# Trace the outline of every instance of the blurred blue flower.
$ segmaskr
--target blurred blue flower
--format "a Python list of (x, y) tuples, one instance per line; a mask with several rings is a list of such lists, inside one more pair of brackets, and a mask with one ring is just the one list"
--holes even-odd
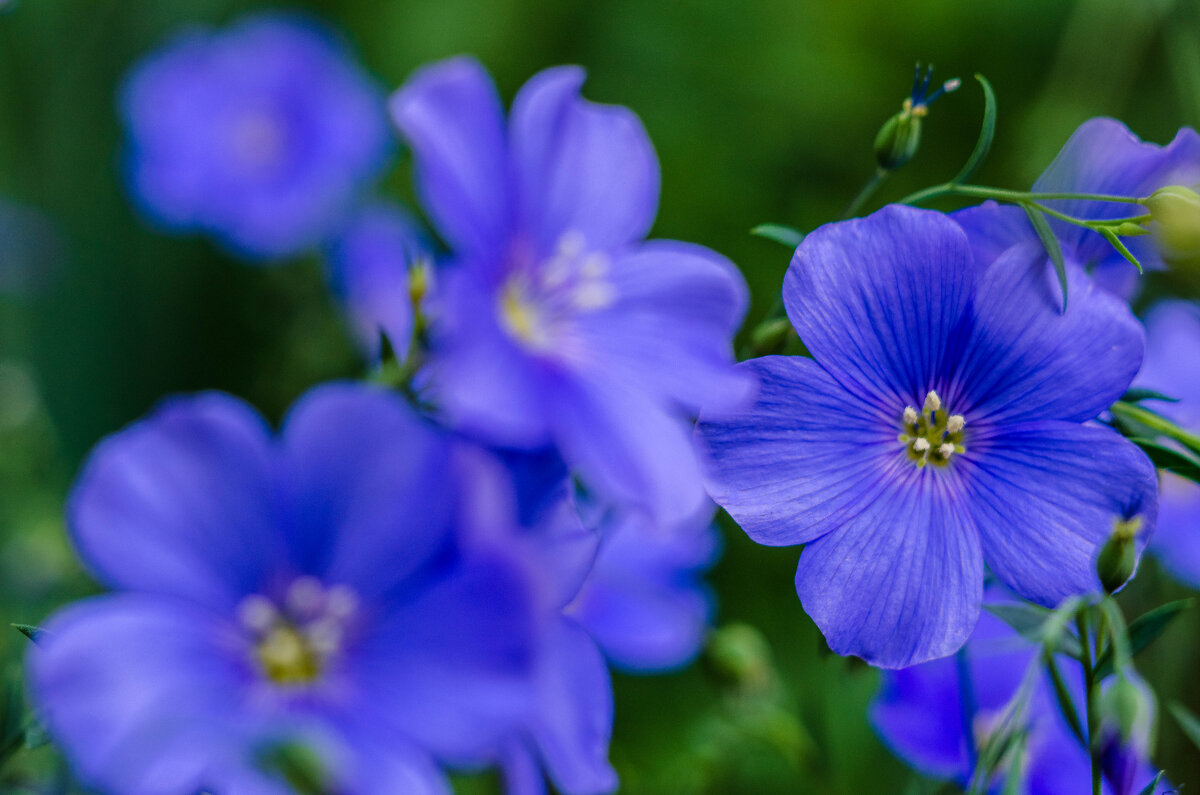
[[(1001, 722), (1039, 650), (994, 616), (984, 613), (963, 651), (967, 659), (965, 669), (953, 657), (884, 673), (868, 716), (884, 743), (910, 766), (922, 773), (966, 785), (972, 776), (975, 757)], [(1018, 723), (1030, 731), (1021, 766), (1021, 795), (1088, 795), (1091, 791), (1090, 760), (1086, 750), (1070, 730), (1057, 705), (1047, 675), (1038, 672), (1025, 721)], [(1144, 754), (1130, 756), (1130, 747), (1123, 747), (1121, 778), (1103, 782), (1107, 795), (1135, 795), (1154, 778), (1157, 771), (1149, 765)], [(1078, 706), (1083, 704), (1083, 687), (1077, 664), (1064, 658), (1058, 666)], [(1004, 791), (1004, 775), (991, 783), (991, 793)], [(1170, 791), (1164, 781), (1158, 791)], [(970, 680), (959, 678), (964, 669)]]
[(413, 331), (414, 315), (410, 286), (410, 268), (432, 264), (433, 255), (419, 225), (404, 209), (392, 203), (380, 201), (362, 207), (326, 247), (326, 261), (331, 289), (342, 304), (359, 345), (372, 357), (379, 356), (381, 332), (386, 334), (400, 357), (404, 355)]
[[(1188, 430), (1200, 433), (1200, 309), (1195, 304), (1180, 300), (1169, 300), (1156, 305), (1146, 317), (1146, 355), (1135, 385), (1156, 390), (1179, 400), (1175, 403), (1154, 401), (1153, 408)], [(1163, 470), (1161, 478), (1157, 529), (1149, 547), (1162, 564), (1174, 577), (1194, 587), (1200, 587), (1200, 485)]]
[(383, 93), (353, 61), (347, 47), (318, 21), (296, 16), (256, 14), (224, 32), (199, 29), (185, 31), (135, 66), (120, 92), (120, 109), (129, 135), (125, 157), (129, 187), (144, 214), (166, 229), (207, 231), (228, 249), (252, 260), (274, 260), (306, 251), (330, 234), (385, 165), (391, 148)]
[(577, 498), (562, 462), (552, 451), (508, 454), (505, 458), (516, 481), (520, 515), (534, 568), (542, 573), (547, 609), (553, 616), (552, 629), (543, 636), (538, 658), (538, 694), (531, 719), (495, 751), (513, 795), (540, 795), (546, 791), (543, 771), (565, 795), (589, 795), (614, 791), (618, 783), (607, 757), (613, 722), (613, 696), (606, 660), (622, 669), (645, 672), (666, 670), (686, 664), (700, 651), (712, 613), (712, 600), (700, 579), (717, 555), (717, 536), (711, 524), (711, 507), (677, 528), (650, 527), (641, 516), (629, 516)]
[(808, 236), (798, 249), (784, 280), (783, 297), (790, 320), (814, 358), (772, 356), (741, 364), (762, 379), (756, 404), (744, 411), (703, 413), (697, 434), (711, 458), (709, 491), (754, 541), (769, 545), (806, 544), (796, 575), (796, 592), (834, 651), (886, 667), (901, 667), (950, 654), (964, 643), (978, 620), (985, 560), (999, 579), (1023, 597), (1045, 606), (1100, 587), (1092, 560), (1118, 518), (1140, 515), (1150, 530), (1156, 511), (1156, 470), (1140, 449), (1109, 429), (1085, 424), (1122, 395), (1142, 362), (1142, 329), (1123, 302), (1095, 288), (1078, 266), (1068, 267), (1071, 303), (1064, 315), (1055, 275), (1037, 246), (1016, 246), (985, 270), (975, 266), (967, 237), (958, 225), (940, 213), (892, 206), (863, 219), (824, 226)]
[[(1190, 128), (1181, 129), (1169, 146), (1141, 142), (1122, 122), (1107, 118), (1094, 118), (1081, 125), (1033, 186), (1033, 192), (1065, 192), (1147, 197), (1158, 188), (1174, 184), (1192, 185), (1200, 183), (1200, 135)], [(1139, 288), (1138, 272), (1098, 233), (1054, 219), (1049, 219), (1066, 259), (1092, 270), (1092, 275), (1103, 288), (1129, 299)], [(1013, 244), (1038, 239), (1022, 208), (1012, 205), (999, 205), (991, 201), (953, 214), (967, 232), (980, 266), (990, 263)], [(1088, 219), (1111, 219), (1137, 215), (1146, 210), (1130, 204), (1076, 200), (1051, 200), (1044, 203), (1060, 212)], [(1165, 267), (1150, 237), (1132, 237), (1124, 241), (1148, 271)]]
[(495, 444), (532, 449), (554, 444), (587, 485), (605, 499), (647, 507), (659, 522), (689, 516), (705, 502), (687, 419), (705, 402), (730, 402), (742, 398), (750, 385), (732, 370), (731, 339), (746, 308), (746, 288), (735, 266), (706, 248), (672, 241), (643, 241), (656, 213), (659, 183), (658, 162), (641, 122), (626, 108), (593, 104), (578, 96), (585, 74), (576, 67), (553, 68), (536, 75), (520, 90), (508, 121), (489, 75), (473, 59), (457, 58), (422, 69), (392, 98), (392, 115), (413, 149), (419, 195), (437, 230), (452, 249), (450, 266), (439, 274), (439, 313), (432, 330), (431, 393), (452, 426)]
[(73, 541), (92, 574), (119, 592), (68, 607), (51, 620), (44, 640), (30, 655), (31, 684), (42, 716), (86, 784), (120, 795), (178, 792), (285, 793), (290, 791), (257, 764), (274, 747), (298, 742), (319, 754), (331, 792), (449, 792), (433, 760), (470, 758), (495, 745), (528, 710), (537, 626), (534, 583), (510, 547), (514, 534), (455, 485), (466, 459), (394, 395), (366, 387), (335, 384), (312, 391), (295, 406), (277, 438), (245, 403), (217, 393), (175, 400), (100, 445), (84, 468), (70, 502)]

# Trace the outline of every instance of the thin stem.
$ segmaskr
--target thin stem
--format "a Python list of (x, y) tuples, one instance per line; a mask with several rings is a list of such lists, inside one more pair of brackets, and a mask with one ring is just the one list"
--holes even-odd
[(1092, 785), (1092, 795), (1101, 795), (1102, 777), (1099, 750), (1096, 742), (1099, 720), (1096, 704), (1095, 683), (1091, 639), (1088, 627), (1088, 606), (1082, 606), (1076, 616), (1076, 623), (1079, 636), (1081, 652), (1081, 663), (1084, 673), (1088, 738), (1088, 749), (1091, 763)]
[(879, 167), (854, 198), (842, 215), (842, 221), (856, 215), (862, 207), (881, 185), (890, 173), (887, 169)]
[(1141, 204), (1142, 198), (1104, 194), (1040, 192), (1026, 192), (972, 185), (962, 185), (951, 183), (943, 183), (913, 193), (900, 200), (900, 204), (917, 204), (939, 197), (953, 195), (968, 196), (978, 198), (989, 198), (1012, 203), (1022, 203), (1027, 201), (1072, 200), (1098, 201), (1131, 204)]

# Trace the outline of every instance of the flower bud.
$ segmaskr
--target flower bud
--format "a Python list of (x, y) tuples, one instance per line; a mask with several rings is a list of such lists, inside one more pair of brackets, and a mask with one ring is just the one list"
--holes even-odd
[(1099, 697), (1097, 705), (1100, 717), (1100, 728), (1097, 738), (1097, 747), (1105, 780), (1117, 795), (1134, 795), (1141, 790), (1145, 780), (1139, 780), (1146, 760), (1152, 755), (1154, 743), (1154, 720), (1157, 709), (1153, 694), (1136, 673), (1130, 672), (1129, 676), (1122, 674), (1117, 676)]
[(902, 110), (887, 120), (877, 134), (874, 144), (874, 151), (879, 166), (886, 171), (895, 170), (906, 164), (916, 153), (920, 145), (922, 120), (927, 115), (929, 105), (943, 94), (956, 90), (961, 83), (957, 78), (948, 80), (930, 94), (929, 90), (933, 71), (931, 65), (922, 76), (919, 63), (916, 69), (911, 95), (903, 101)]
[(1150, 227), (1165, 258), (1170, 262), (1200, 262), (1200, 196), (1194, 190), (1177, 185), (1157, 189), (1151, 196), (1143, 201), (1150, 213)]
[(1112, 533), (1101, 549), (1096, 562), (1096, 570), (1102, 585), (1107, 593), (1112, 594), (1119, 590), (1133, 574), (1136, 567), (1138, 554), (1135, 539), (1142, 526), (1141, 517), (1133, 517), (1132, 519), (1116, 521)]

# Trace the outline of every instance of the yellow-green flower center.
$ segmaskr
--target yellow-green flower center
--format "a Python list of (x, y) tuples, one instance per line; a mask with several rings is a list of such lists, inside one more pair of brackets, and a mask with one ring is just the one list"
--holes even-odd
[(910, 406), (905, 407), (901, 416), (901, 431), (897, 440), (904, 444), (908, 457), (918, 468), (930, 463), (940, 466), (948, 465), (955, 454), (965, 453), (964, 438), (965, 420), (962, 415), (950, 414), (943, 406), (937, 392), (930, 390), (920, 411)]
[(287, 589), (282, 605), (260, 594), (249, 595), (239, 604), (238, 615), (241, 624), (251, 635), (250, 657), (254, 666), (268, 682), (281, 686), (303, 686), (316, 682), (327, 669), (329, 664), (343, 649), (349, 624), (357, 610), (357, 597), (345, 586), (325, 587), (313, 577), (300, 577)]

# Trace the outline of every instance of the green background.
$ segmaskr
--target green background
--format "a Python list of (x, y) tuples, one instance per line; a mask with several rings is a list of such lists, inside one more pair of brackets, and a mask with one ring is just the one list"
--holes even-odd
[[(1191, 3), (1144, 0), (924, 0), (700, 0), (430, 0), (335, 0), (299, 4), (344, 30), (366, 66), (391, 89), (422, 63), (456, 53), (472, 52), (491, 69), (506, 100), (536, 70), (566, 61), (587, 67), (589, 98), (631, 106), (645, 122), (662, 161), (662, 202), (654, 234), (707, 244), (738, 262), (754, 291), (750, 325), (772, 305), (788, 260), (788, 251), (747, 233), (755, 224), (772, 220), (807, 229), (836, 217), (874, 168), (870, 146), (876, 131), (907, 94), (914, 61), (933, 61), (940, 79), (961, 75), (964, 89), (933, 106), (919, 155), (883, 188), (882, 201), (952, 176), (974, 145), (983, 103), (973, 72), (992, 80), (1000, 107), (995, 148), (976, 182), (1026, 188), (1079, 123), (1096, 114), (1119, 116), (1148, 141), (1166, 142), (1180, 126), (1200, 124), (1200, 11)], [(80, 459), (98, 439), (143, 414), (166, 394), (212, 388), (244, 396), (274, 419), (306, 388), (325, 379), (361, 374), (363, 367), (327, 294), (315, 258), (261, 270), (232, 261), (203, 239), (159, 235), (135, 215), (118, 181), (115, 88), (130, 65), (182, 24), (227, 22), (260, 4), (192, 0), (21, 0), (0, 14), (0, 196), (44, 211), (62, 234), (60, 255), (42, 252), (55, 271), (37, 295), (0, 295), (0, 620), (35, 623), (65, 599), (94, 589), (76, 570), (61, 529), (61, 502)], [(712, 576), (720, 601), (719, 623), (741, 622), (755, 627), (770, 646), (770, 659), (751, 661), (760, 678), (736, 687), (702, 664), (670, 677), (617, 677), (617, 719), (613, 755), (627, 792), (936, 792), (938, 786), (910, 774), (875, 738), (864, 715), (878, 676), (867, 667), (823, 653), (820, 635), (799, 607), (791, 584), (798, 550), (758, 548), (726, 525), (726, 555)], [(1167, 696), (1200, 711), (1197, 659), (1200, 610), (1182, 618), (1139, 663), (1147, 678)], [(1200, 756), (1167, 717), (1161, 720), (1160, 762), (1174, 779), (1200, 787)], [(1167, 582), (1151, 563), (1123, 599), (1128, 614), (1188, 592)], [(381, 190), (408, 200), (409, 162), (401, 153)], [(9, 780), (55, 767), (50, 751), (39, 751), (9, 768)], [(19, 661), (25, 639), (0, 632), (0, 657)], [(462, 786), (486, 790), (491, 782), (477, 778)]]

